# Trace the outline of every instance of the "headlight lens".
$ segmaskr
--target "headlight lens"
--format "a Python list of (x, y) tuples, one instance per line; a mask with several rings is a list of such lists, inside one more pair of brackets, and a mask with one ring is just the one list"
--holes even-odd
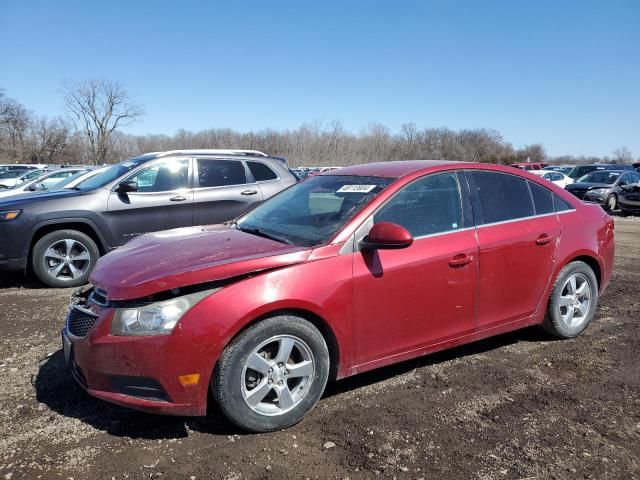
[(11, 210), (9, 211), (0, 211), (0, 221), (9, 221), (14, 220), (19, 217), (20, 213), (21, 215), (21, 210)]
[(179, 321), (186, 312), (204, 298), (222, 289), (217, 288), (174, 298), (169, 300), (154, 303), (135, 308), (117, 308), (112, 321), (110, 333), (117, 336), (167, 335), (171, 333)]
[(600, 194), (606, 193), (604, 188), (597, 188), (589, 191), (589, 193)]

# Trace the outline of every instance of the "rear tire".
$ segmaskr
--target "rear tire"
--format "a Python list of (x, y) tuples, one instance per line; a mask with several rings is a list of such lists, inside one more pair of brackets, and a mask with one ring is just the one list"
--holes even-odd
[(574, 261), (565, 266), (560, 272), (554, 284), (548, 305), (543, 327), (548, 333), (559, 338), (572, 338), (584, 331), (593, 319), (597, 308), (598, 298), (598, 286), (597, 279), (592, 269), (585, 263), (581, 261)]
[(87, 234), (74, 230), (60, 230), (49, 233), (38, 240), (34, 246), (31, 259), (33, 271), (38, 279), (47, 286), (57, 288), (76, 287), (87, 283), (90, 274), (100, 255), (97, 245)]
[(211, 384), (213, 395), (225, 416), (242, 429), (253, 432), (265, 432), (283, 429), (298, 422), (311, 411), (323, 393), (328, 378), (330, 361), (327, 345), (322, 335), (312, 323), (297, 316), (283, 315), (266, 319), (250, 327), (239, 335), (226, 347), (216, 365)]

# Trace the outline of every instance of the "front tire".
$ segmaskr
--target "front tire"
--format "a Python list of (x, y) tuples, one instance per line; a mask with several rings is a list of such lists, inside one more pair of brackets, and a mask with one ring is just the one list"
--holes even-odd
[(555, 282), (549, 302), (546, 316), (542, 327), (549, 333), (559, 338), (572, 338), (584, 331), (593, 319), (597, 308), (598, 298), (598, 286), (596, 277), (593, 271), (586, 263), (579, 261), (574, 261), (565, 266), (559, 274)]
[(74, 230), (60, 230), (49, 233), (38, 240), (34, 246), (31, 260), (33, 270), (38, 279), (47, 286), (57, 288), (76, 287), (87, 283), (90, 274), (100, 255), (97, 245), (87, 234)]
[(215, 398), (225, 416), (242, 429), (253, 432), (266, 432), (286, 428), (298, 422), (311, 411), (323, 393), (328, 378), (330, 361), (327, 345), (322, 335), (313, 324), (302, 318), (289, 315), (282, 315), (263, 320), (244, 331), (225, 348), (215, 368), (211, 386)]
[(605, 211), (609, 212), (613, 212), (617, 207), (618, 204), (616, 194), (612, 194), (607, 197), (604, 206)]

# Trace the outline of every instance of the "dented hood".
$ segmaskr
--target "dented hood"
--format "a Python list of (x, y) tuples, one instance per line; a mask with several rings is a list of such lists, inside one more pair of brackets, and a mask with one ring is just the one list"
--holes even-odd
[(99, 259), (90, 278), (91, 283), (107, 292), (109, 300), (122, 300), (139, 298), (166, 290), (207, 282), (221, 280), (242, 275), (304, 262), (312, 249), (305, 247), (291, 246), (224, 226), (182, 228), (147, 234), (137, 238)]

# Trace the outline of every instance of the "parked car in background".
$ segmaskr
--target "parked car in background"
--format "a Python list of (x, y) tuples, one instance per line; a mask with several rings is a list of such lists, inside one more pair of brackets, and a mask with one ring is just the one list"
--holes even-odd
[(10, 170), (0, 175), (0, 192), (5, 189), (8, 189), (15, 186), (30, 182), (31, 181), (46, 173), (50, 172), (52, 170), (43, 169), (21, 170)]
[(531, 171), (531, 173), (539, 176), (557, 185), (562, 188), (566, 187), (567, 184), (573, 183), (573, 179), (558, 171), (544, 169), (542, 170), (535, 170)]
[(98, 168), (91, 168), (87, 170), (80, 171), (67, 178), (53, 187), (53, 188), (58, 189), (66, 188), (67, 189), (73, 189), (80, 185), (83, 182), (105, 171), (108, 167), (100, 167)]
[(0, 164), (0, 174), (13, 171), (20, 171), (24, 172), (25, 171), (39, 169), (43, 169), (47, 168), (47, 165), (41, 164)]
[(549, 165), (545, 163), (533, 162), (526, 162), (524, 163), (514, 163), (510, 165), (513, 167), (518, 168), (524, 170), (530, 171), (531, 170), (540, 170), (547, 167)]
[(633, 171), (634, 169), (632, 165), (612, 164), (594, 164), (590, 165), (580, 165), (573, 168), (567, 175), (575, 180), (593, 171), (602, 170), (626, 170)]
[(0, 208), (4, 200), (10, 197), (37, 192), (42, 192), (57, 188), (61, 182), (77, 173), (86, 173), (88, 169), (84, 168), (69, 168), (59, 169), (51, 171), (37, 170), (31, 172), (26, 176), (31, 176), (33, 173), (33, 178), (22, 182), (12, 187), (0, 190)]
[(556, 171), (562, 173), (566, 175), (575, 167), (571, 165), (557, 166), (550, 165), (545, 167), (544, 166), (544, 170), (551, 170)]
[(566, 189), (575, 196), (586, 201), (598, 203), (607, 211), (612, 211), (617, 208), (619, 195), (621, 187), (633, 183), (640, 182), (640, 174), (633, 171), (613, 170), (596, 170), (580, 178), (575, 183), (567, 185)]
[(636, 215), (640, 215), (640, 183), (633, 183), (628, 185), (622, 186), (618, 195), (618, 203), (621, 213), (626, 215), (631, 214)]
[(300, 421), (320, 399), (328, 380), (338, 379), (454, 346), (536, 324), (559, 338), (577, 337), (589, 324), (612, 274), (614, 249), (613, 219), (596, 206), (583, 203), (549, 182), (505, 166), (443, 161), (401, 161), (348, 167), (313, 177), (299, 183), (227, 225), (179, 229), (142, 236), (100, 259), (90, 279), (94, 287), (77, 294), (62, 333), (64, 354), (75, 380), (92, 395), (107, 401), (149, 412), (182, 415), (205, 415), (210, 397), (215, 399), (224, 415), (243, 429), (259, 432), (279, 430)]
[(187, 226), (220, 223), (234, 218), (266, 199), (297, 182), (283, 159), (252, 151), (228, 150), (184, 150), (142, 155), (112, 166), (73, 189), (64, 189), (6, 199), (0, 205), (0, 268), (22, 270), (29, 267), (42, 282), (51, 287), (79, 286), (85, 283), (99, 256), (144, 233)]

